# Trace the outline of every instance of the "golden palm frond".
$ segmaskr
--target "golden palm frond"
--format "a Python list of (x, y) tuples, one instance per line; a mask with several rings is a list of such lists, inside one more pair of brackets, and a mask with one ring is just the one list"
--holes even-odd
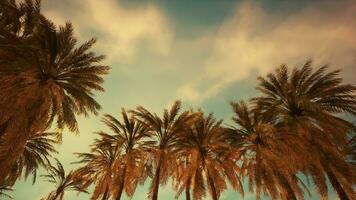
[(0, 176), (0, 184), (24, 150), (26, 142), (30, 135), (45, 131), (55, 120), (56, 126), (61, 130), (66, 127), (71, 131), (78, 132), (76, 116), (80, 114), (87, 115), (91, 113), (96, 114), (100, 106), (94, 98), (93, 91), (102, 91), (103, 75), (108, 73), (109, 67), (99, 64), (104, 57), (89, 50), (96, 40), (92, 39), (80, 45), (77, 44), (77, 40), (73, 35), (73, 28), (70, 23), (57, 27), (48, 19), (40, 13), (40, 1), (27, 0), (18, 4), (12, 0), (3, 0), (0, 9), (0, 88), (1, 92), (0, 97)]
[(305, 156), (314, 157), (314, 163), (307, 163), (304, 167), (300, 169), (304, 174), (311, 177), (323, 199), (327, 199), (327, 189), (325, 175), (327, 175), (332, 185), (341, 199), (352, 199), (354, 192), (351, 186), (355, 183), (356, 175), (346, 160), (346, 156), (343, 150), (347, 143), (347, 134), (355, 129), (353, 124), (339, 117), (342, 114), (348, 113), (354, 115), (356, 114), (356, 86), (349, 84), (342, 84), (342, 80), (339, 76), (340, 70), (337, 70), (328, 72), (328, 66), (324, 66), (313, 70), (311, 66), (311, 61), (308, 61), (302, 68), (293, 68), (290, 73), (287, 66), (283, 65), (272, 73), (268, 74), (266, 78), (259, 77), (259, 85), (258, 90), (262, 92), (262, 96), (254, 99), (258, 108), (264, 113), (264, 117), (272, 119), (277, 126), (281, 127), (285, 127), (286, 132), (298, 135), (304, 138), (307, 150)]
[(244, 101), (237, 103), (235, 102), (231, 103), (233, 109), (235, 113), (233, 120), (239, 127), (235, 129), (235, 134), (239, 135), (238, 139), (243, 141), (237, 141), (238, 145), (236, 146), (238, 155), (241, 160), (241, 175), (246, 176), (249, 183), (249, 189), (256, 192), (256, 198), (260, 199), (262, 193), (269, 196), (273, 199), (304, 199), (302, 184), (297, 176), (296, 178), (296, 172), (299, 170), (300, 162), (304, 160), (303, 153), (304, 143), (302, 139), (296, 136), (283, 132), (285, 131), (274, 126), (269, 119), (264, 117), (258, 109), (251, 109)]
[(110, 115), (106, 114), (102, 120), (107, 127), (114, 133), (112, 134), (108, 134), (103, 132), (99, 132), (100, 138), (95, 140), (91, 153), (81, 153), (77, 155), (82, 159), (78, 163), (86, 164), (77, 170), (79, 177), (83, 178), (85, 188), (92, 184), (95, 184), (95, 189), (91, 199), (97, 199), (102, 196), (102, 199), (106, 199), (111, 196), (115, 199), (120, 199), (124, 190), (129, 197), (132, 197), (136, 189), (138, 183), (143, 183), (147, 175), (145, 169), (146, 151), (150, 148), (151, 142), (146, 139), (149, 137), (146, 127), (131, 116), (129, 116), (124, 109), (121, 110), (122, 122)]
[(193, 190), (192, 199), (201, 199), (206, 196), (206, 190), (208, 190), (212, 199), (218, 199), (221, 194), (227, 187), (226, 180), (230, 182), (232, 187), (243, 195), (243, 190), (238, 173), (238, 168), (234, 160), (229, 156), (232, 149), (226, 141), (226, 135), (224, 130), (221, 126), (222, 121), (216, 121), (211, 113), (205, 117), (201, 111), (199, 117), (185, 133), (181, 138), (179, 143), (177, 146), (177, 158), (179, 161), (176, 168), (176, 172), (172, 173), (176, 183), (175, 187), (177, 190), (177, 198), (183, 190), (186, 190), (186, 195), (189, 195), (189, 190)]
[(165, 184), (167, 182), (168, 178), (172, 172), (171, 163), (175, 162), (175, 152), (174, 154), (175, 146), (179, 144), (179, 139), (184, 132), (197, 118), (197, 114), (187, 111), (180, 113), (181, 105), (181, 101), (176, 101), (173, 105), (170, 110), (165, 109), (163, 113), (163, 117), (161, 119), (156, 113), (152, 113), (140, 105), (137, 109), (131, 111), (134, 115), (148, 130), (148, 132), (153, 140), (151, 140), (151, 148), (149, 158), (150, 160), (148, 165), (151, 165), (155, 171), (153, 179), (150, 188), (148, 197), (157, 200), (159, 187), (161, 184)]
[(45, 132), (43, 133), (38, 133), (30, 136), (32, 137), (27, 141), (25, 149), (23, 153), (12, 168), (11, 172), (7, 178), (6, 182), (11, 185), (13, 185), (17, 179), (21, 178), (22, 176), (26, 179), (31, 173), (33, 177), (33, 184), (35, 183), (37, 174), (37, 170), (41, 167), (45, 169), (50, 166), (50, 162), (49, 158), (51, 158), (53, 153), (57, 153), (54, 147), (56, 141), (54, 138), (57, 133), (53, 132)]

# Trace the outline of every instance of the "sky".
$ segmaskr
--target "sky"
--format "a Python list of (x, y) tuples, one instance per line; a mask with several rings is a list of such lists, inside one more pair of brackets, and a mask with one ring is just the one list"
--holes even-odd
[[(139, 0), (43, 0), (42, 12), (58, 26), (70, 21), (74, 26), (76, 36), (81, 43), (94, 37), (99, 40), (93, 49), (96, 53), (107, 55), (104, 64), (111, 66), (111, 73), (105, 77), (105, 93), (96, 93), (96, 98), (103, 108), (98, 116), (78, 117), (80, 134), (76, 135), (66, 131), (61, 145), (56, 149), (60, 152), (56, 156), (62, 162), (68, 172), (77, 166), (72, 164), (76, 159), (73, 152), (87, 152), (96, 135), (92, 132), (106, 129), (100, 121), (103, 114), (107, 113), (119, 117), (120, 108), (133, 109), (139, 104), (159, 114), (177, 99), (183, 100), (184, 108), (201, 108), (206, 112), (213, 112), (217, 118), (225, 120), (225, 124), (231, 124), (232, 111), (229, 106), (229, 101), (246, 100), (258, 94), (255, 89), (257, 83), (256, 78), (267, 73), (282, 64), (286, 64), (291, 67), (300, 66), (310, 59), (314, 59), (314, 67), (329, 64), (331, 69), (342, 69), (342, 76), (347, 83), (356, 83), (354, 77), (356, 73), (356, 0), (287, 1), (267, 0), (263, 1), (207, 0), (166, 0), (149, 1)], [(30, 180), (22, 180), (17, 183), (13, 195), (16, 200), (39, 200), (55, 187), (39, 178), (34, 186)], [(174, 199), (174, 194), (169, 185), (160, 189), (159, 194), (160, 199)], [(65, 200), (88, 200), (90, 196), (68, 191), (65, 196)], [(138, 188), (133, 198), (135, 200), (146, 199), (148, 183)], [(240, 195), (230, 189), (222, 194), (221, 200), (242, 199)], [(256, 199), (246, 186), (246, 200)], [(334, 192), (330, 190), (330, 199), (336, 199)], [(308, 199), (320, 199), (316, 194)]]

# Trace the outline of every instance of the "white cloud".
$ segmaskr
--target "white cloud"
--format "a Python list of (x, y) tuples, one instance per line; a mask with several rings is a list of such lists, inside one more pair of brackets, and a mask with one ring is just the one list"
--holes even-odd
[(54, 2), (43, 2), (46, 9), (44, 11), (45, 15), (51, 19), (57, 24), (62, 24), (66, 21), (70, 20), (73, 24), (76, 31), (77, 36), (86, 39), (95, 36), (99, 38), (98, 47), (101, 52), (106, 54), (110, 60), (115, 58), (115, 62), (129, 62), (133, 60), (140, 49), (150, 50), (160, 55), (166, 55), (169, 53), (173, 34), (173, 32), (163, 13), (155, 5), (148, 5), (135, 8), (124, 8), (118, 1), (112, 0), (92, 0), (66, 1)]
[(332, 5), (326, 5), (322, 8), (311, 5), (295, 13), (290, 14), (286, 16), (268, 12), (256, 2), (246, 1), (236, 7), (235, 14), (224, 22), (219, 28), (217, 34), (211, 37), (211, 43), (212, 53), (204, 65), (204, 71), (200, 77), (194, 81), (181, 86), (177, 91), (177, 96), (182, 96), (185, 100), (196, 101), (200, 101), (213, 96), (234, 82), (248, 78), (253, 71), (262, 74), (269, 72), (275, 67), (283, 63), (293, 66), (297, 64), (301, 64), (309, 58), (313, 58), (318, 63), (324, 64), (329, 63), (339, 68), (346, 67), (350, 68), (345, 71), (350, 70), (352, 64), (356, 63), (355, 55), (356, 51), (356, 4), (350, 1), (346, 1)]

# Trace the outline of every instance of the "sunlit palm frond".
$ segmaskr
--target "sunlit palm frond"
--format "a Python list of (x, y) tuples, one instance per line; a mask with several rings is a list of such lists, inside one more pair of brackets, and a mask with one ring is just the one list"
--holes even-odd
[(77, 171), (83, 179), (85, 187), (95, 183), (95, 190), (92, 196), (92, 199), (97, 199), (100, 197), (105, 200), (111, 196), (115, 199), (120, 199), (123, 191), (130, 197), (132, 197), (139, 183), (143, 183), (147, 176), (145, 163), (147, 158), (146, 151), (150, 149), (152, 142), (148, 141), (149, 136), (147, 128), (133, 117), (128, 115), (126, 111), (123, 108), (121, 114), (122, 118), (122, 122), (109, 114), (104, 115), (102, 122), (108, 127), (112, 133), (98, 132), (100, 138), (95, 140), (91, 153), (80, 153), (78, 155), (81, 160), (76, 163), (81, 163), (85, 165), (77, 170)]
[(191, 189), (193, 199), (201, 199), (206, 196), (206, 192), (208, 189), (212, 199), (218, 199), (221, 194), (227, 187), (226, 181), (230, 182), (232, 187), (243, 195), (243, 190), (238, 173), (238, 168), (234, 160), (230, 156), (232, 149), (226, 140), (226, 135), (224, 130), (221, 126), (222, 121), (216, 121), (211, 113), (205, 117), (201, 112), (198, 119), (188, 128), (177, 146), (177, 157), (180, 161), (175, 169), (180, 171), (177, 171), (172, 174), (176, 182), (177, 196), (185, 189), (188, 196)]
[(355, 129), (353, 124), (341, 118), (340, 116), (347, 113), (352, 115), (356, 115), (356, 86), (349, 84), (343, 84), (342, 80), (339, 76), (341, 70), (336, 70), (328, 72), (328, 66), (324, 66), (313, 70), (310, 60), (305, 65), (300, 68), (293, 68), (291, 72), (288, 71), (288, 67), (284, 65), (278, 68), (273, 72), (264, 77), (259, 77), (259, 84), (258, 89), (262, 94), (262, 96), (254, 99), (258, 107), (264, 114), (264, 118), (272, 119), (275, 124), (279, 127), (285, 127), (287, 133), (291, 133), (303, 137), (306, 145), (304, 149), (308, 149), (305, 156), (311, 157), (315, 158), (313, 163), (306, 163), (302, 170), (305, 175), (311, 176), (323, 200), (327, 198), (327, 189), (325, 175), (326, 174), (341, 199), (352, 199), (353, 192), (352, 186), (356, 180), (354, 170), (352, 170), (346, 160), (346, 156), (343, 150), (347, 144), (347, 135)]
[(297, 137), (284, 132), (284, 130), (273, 126), (270, 121), (265, 119), (262, 114), (258, 109), (251, 109), (245, 102), (241, 101), (240, 103), (231, 103), (235, 115), (232, 120), (238, 125), (234, 133), (241, 136), (236, 138), (242, 139), (242, 142), (237, 140), (238, 146), (238, 151), (241, 161), (241, 174), (248, 179), (250, 191), (255, 191), (257, 200), (261, 198), (262, 192), (273, 199), (304, 199), (304, 192), (302, 188), (302, 184), (296, 174), (300, 166), (299, 162), (306, 158), (302, 156), (303, 152), (304, 144), (301, 139)]
[(22, 177), (27, 178), (31, 173), (33, 177), (33, 184), (36, 180), (37, 170), (41, 167), (45, 169), (50, 166), (49, 158), (51, 158), (53, 153), (57, 153), (54, 146), (56, 142), (54, 138), (57, 133), (51, 132), (45, 132), (43, 133), (39, 133), (32, 135), (30, 139), (27, 141), (26, 145), (25, 150), (17, 161), (12, 170), (10, 175), (8, 176), (7, 181), (10, 184), (14, 184), (16, 180)]
[(100, 64), (104, 57), (89, 50), (97, 40), (93, 39), (78, 45), (73, 33), (73, 28), (70, 23), (57, 27), (40, 12), (40, 1), (28, 0), (18, 3), (12, 0), (3, 0), (0, 9), (0, 88), (1, 92), (0, 97), (0, 135), (1, 139), (0, 146), (0, 181), (9, 174), (11, 168), (24, 150), (26, 142), (30, 135), (42, 132), (51, 126), (54, 121), (59, 130), (66, 128), (74, 132), (78, 132), (76, 116), (81, 114), (86, 115), (90, 113), (97, 114), (100, 106), (94, 97), (94, 91), (103, 91), (103, 75), (108, 73), (110, 67)]
[(140, 121), (148, 130), (148, 132), (153, 140), (151, 142), (151, 148), (149, 157), (151, 160), (149, 165), (153, 167), (155, 171), (153, 179), (150, 188), (148, 196), (154, 200), (156, 200), (158, 196), (159, 185), (167, 183), (168, 178), (172, 172), (172, 167), (171, 163), (173, 163), (175, 159), (175, 155), (174, 151), (175, 147), (179, 142), (179, 139), (184, 132), (196, 119), (198, 115), (189, 111), (179, 112), (181, 108), (181, 101), (176, 101), (170, 109), (164, 109), (162, 118), (157, 115), (156, 113), (152, 113), (140, 105), (136, 110), (132, 110), (131, 113), (133, 113), (136, 119)]

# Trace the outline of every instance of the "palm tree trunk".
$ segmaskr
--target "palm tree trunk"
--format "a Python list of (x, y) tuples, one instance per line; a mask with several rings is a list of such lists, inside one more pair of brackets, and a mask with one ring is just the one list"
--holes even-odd
[(123, 190), (125, 182), (126, 172), (126, 164), (123, 169), (123, 171), (120, 178), (121, 179), (119, 185), (118, 194), (116, 198), (116, 200), (120, 200), (122, 195)]
[(212, 194), (212, 199), (214, 200), (218, 200), (218, 198), (216, 190), (213, 179), (211, 177), (208, 171), (208, 181), (212, 192), (211, 196)]
[(108, 194), (109, 186), (107, 185), (105, 189), (105, 191), (103, 195), (102, 200), (107, 200), (108, 198)]
[(164, 158), (163, 152), (163, 148), (162, 150), (161, 148), (159, 158), (157, 166), (155, 173), (155, 176), (153, 181), (153, 185), (152, 200), (156, 200), (158, 199), (158, 195), (160, 182), (161, 163)]
[(158, 166), (156, 170), (154, 181), (153, 185), (154, 184), (153, 188), (154, 187), (153, 189), (152, 200), (157, 200), (158, 198), (159, 185), (160, 175), (160, 167), (162, 166)]
[(189, 178), (188, 182), (185, 189), (186, 199), (186, 200), (190, 200), (190, 187), (191, 179)]
[(326, 170), (325, 168), (328, 178), (330, 181), (333, 187), (336, 191), (340, 199), (341, 200), (350, 200), (350, 199), (340, 183), (339, 182), (334, 174), (330, 169), (331, 168), (326, 167)]

